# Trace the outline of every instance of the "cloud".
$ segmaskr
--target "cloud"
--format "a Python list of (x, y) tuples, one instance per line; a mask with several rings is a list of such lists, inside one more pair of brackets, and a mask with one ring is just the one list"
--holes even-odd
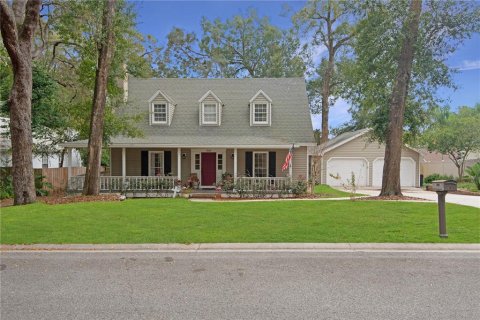
[(472, 70), (476, 70), (480, 69), (480, 60), (463, 60), (463, 61), (462, 65), (456, 68), (457, 70), (462, 71)]

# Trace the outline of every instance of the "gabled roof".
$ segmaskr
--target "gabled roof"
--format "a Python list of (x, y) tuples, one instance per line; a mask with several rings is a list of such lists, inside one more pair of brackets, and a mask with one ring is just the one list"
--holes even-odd
[(248, 101), (251, 103), (260, 95), (263, 95), (271, 104), (272, 100), (266, 93), (265, 93), (261, 90), (260, 90)]
[(221, 99), (216, 95), (211, 91), (213, 90), (210, 90), (204, 94), (198, 101), (200, 103), (205, 100), (208, 96), (213, 96), (216, 101), (220, 103), (222, 103)]
[[(137, 126), (144, 134), (144, 138), (111, 137), (111, 146), (129, 145), (134, 142), (138, 145), (149, 144), (156, 146), (174, 145), (183, 146), (201, 145), (206, 146), (276, 146), (282, 147), (294, 145), (315, 145), (305, 82), (304, 78), (259, 78), (237, 79), (190, 79), (180, 78), (142, 79), (129, 77), (128, 84), (128, 100), (126, 106), (119, 109), (119, 113), (126, 116), (135, 115), (143, 115)], [(170, 126), (149, 126), (149, 99), (159, 90), (176, 102), (175, 111)], [(222, 108), (222, 122), (220, 126), (199, 126), (198, 120), (199, 114), (198, 99), (211, 91), (220, 99), (225, 108)], [(271, 126), (250, 126), (250, 114), (249, 101), (261, 90), (272, 100), (276, 110), (272, 114)], [(76, 147), (85, 146), (83, 142), (63, 144), (69, 147)]]
[(347, 132), (341, 134), (323, 144), (319, 145), (318, 148), (321, 152), (323, 154), (355, 139), (358, 137), (362, 136), (371, 130), (371, 129), (367, 128), (365, 129), (360, 129), (355, 131)]
[(152, 102), (154, 100), (160, 95), (166, 100), (170, 103), (174, 105), (175, 105), (175, 101), (166, 94), (164, 93), (160, 90), (157, 90), (154, 95), (152, 95), (149, 100), (148, 98), (148, 102)]
[[(360, 129), (355, 131), (347, 132), (341, 134), (325, 143), (322, 144), (315, 147), (309, 148), (309, 154), (313, 154), (322, 155), (351, 141), (365, 135), (372, 129), (367, 128), (365, 129)], [(407, 145), (403, 146), (414, 151), (420, 153), (419, 151)]]

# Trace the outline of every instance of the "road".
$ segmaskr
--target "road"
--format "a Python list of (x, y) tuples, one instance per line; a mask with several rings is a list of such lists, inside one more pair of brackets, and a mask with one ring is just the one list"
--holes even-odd
[(480, 319), (480, 252), (235, 252), (13, 252), (2, 252), (0, 269), (1, 283), (1, 319), (50, 319), (250, 319)]

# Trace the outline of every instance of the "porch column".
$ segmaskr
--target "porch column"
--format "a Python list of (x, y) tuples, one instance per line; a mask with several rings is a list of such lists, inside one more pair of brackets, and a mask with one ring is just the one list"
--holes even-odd
[(292, 175), (293, 173), (293, 168), (292, 170), (293, 164), (293, 155), (292, 153), (292, 157), (290, 161), (289, 168), (289, 176), (292, 181), (293, 177)]
[(181, 148), (177, 148), (177, 175), (179, 180), (181, 180)]
[(237, 148), (234, 148), (234, 181), (236, 181), (237, 177), (238, 167), (237, 169), (238, 165)]
[(126, 148), (122, 148), (122, 176), (124, 180), (126, 177)]
[(72, 164), (72, 148), (66, 148), (67, 158), (67, 191), (70, 187), (70, 179), (72, 176), (72, 168), (71, 170)]

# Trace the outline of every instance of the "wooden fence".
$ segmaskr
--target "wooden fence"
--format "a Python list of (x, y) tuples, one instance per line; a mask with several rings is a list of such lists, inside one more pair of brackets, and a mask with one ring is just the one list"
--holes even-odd
[[(35, 175), (41, 175), (45, 177), (44, 180), (52, 185), (52, 189), (46, 189), (55, 192), (61, 192), (66, 190), (68, 179), (68, 168), (64, 167), (62, 168), (50, 168), (34, 169)], [(86, 168), (84, 167), (72, 167), (71, 172), (72, 176), (83, 175), (85, 174)]]

